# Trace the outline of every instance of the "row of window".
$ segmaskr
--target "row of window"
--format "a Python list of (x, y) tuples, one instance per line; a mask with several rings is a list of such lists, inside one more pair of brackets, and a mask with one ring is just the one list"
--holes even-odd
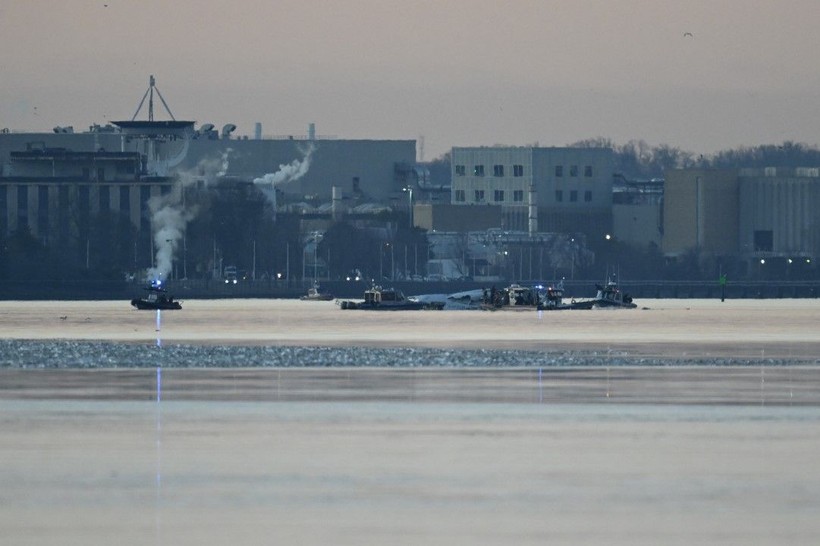
[[(481, 189), (473, 190), (473, 202), (485, 202), (485, 190)], [(505, 202), (505, 190), (493, 190), (493, 202)], [(454, 193), (455, 202), (466, 202), (466, 190), (461, 189), (457, 189)], [(523, 190), (513, 190), (513, 202), (523, 203), (524, 199), (524, 194)], [(577, 190), (569, 190), (569, 202), (578, 202), (579, 193)], [(564, 202), (564, 190), (555, 190), (555, 202)], [(592, 202), (592, 191), (588, 190), (584, 192), (584, 202)]]
[[(493, 177), (505, 177), (505, 166), (501, 164), (493, 165)], [(473, 165), (472, 176), (481, 177), (485, 176), (485, 165)], [(513, 177), (523, 177), (524, 170), (523, 165), (513, 165)], [(580, 172), (579, 165), (570, 165), (568, 171), (570, 177), (578, 177)], [(455, 172), (456, 176), (466, 176), (466, 165), (455, 165)], [(556, 165), (554, 169), (554, 174), (556, 178), (564, 177), (564, 165)], [(593, 177), (593, 167), (590, 165), (585, 165), (583, 171), (583, 176), (589, 178)]]

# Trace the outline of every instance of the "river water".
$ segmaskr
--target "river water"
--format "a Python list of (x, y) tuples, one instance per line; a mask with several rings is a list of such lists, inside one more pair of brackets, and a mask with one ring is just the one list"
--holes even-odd
[[(162, 370), (78, 372), (26, 370), (2, 375), (5, 382), (41, 373), (36, 384), (20, 385), (0, 398), (0, 543), (13, 545), (385, 544), (815, 544), (820, 532), (820, 405), (815, 403), (817, 371), (809, 368), (793, 371), (807, 383), (787, 396), (786, 374), (761, 388), (760, 372), (705, 376), (712, 392), (726, 391), (720, 404), (703, 400), (697, 370), (669, 371), (668, 379), (613, 370), (609, 374), (563, 370), (572, 380), (523, 370), (513, 377), (502, 370), (424, 372), (414, 379), (398, 371), (331, 370), (259, 372), (223, 371)], [(584, 403), (571, 403), (585, 383)], [(772, 406), (775, 391), (783, 396)]]
[[(745, 545), (817, 544), (820, 527), (820, 376), (816, 304), (734, 302), (727, 306), (687, 302), (625, 314), (534, 315), (460, 312), (374, 317), (327, 307), (263, 302), (192, 302), (158, 328), (151, 314), (132, 313), (116, 302), (80, 303), (49, 302), (20, 308), (0, 302), (0, 339), (102, 340), (164, 348), (173, 343), (236, 344), (276, 345), (307, 344), (352, 345), (510, 347), (615, 350), (637, 365), (562, 367), (560, 354), (552, 366), (433, 368), (378, 367), (243, 368), (240, 355), (229, 366), (205, 369), (149, 367), (110, 369), (21, 369), (12, 363), (0, 371), (0, 545), (119, 545), (286, 544), (494, 545), (498, 544), (645, 545), (710, 544)], [(761, 356), (740, 366), (709, 366), (710, 358)], [(642, 354), (669, 357), (668, 366), (638, 366)], [(698, 366), (678, 365), (686, 355), (697, 355)]]

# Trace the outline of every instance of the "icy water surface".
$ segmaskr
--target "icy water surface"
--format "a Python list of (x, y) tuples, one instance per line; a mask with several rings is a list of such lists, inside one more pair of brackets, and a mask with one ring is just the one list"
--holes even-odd
[[(12, 545), (75, 544), (91, 545), (312, 544), (360, 545), (365, 544), (815, 544), (820, 532), (820, 409), (817, 405), (711, 404), (658, 404), (612, 403), (616, 390), (585, 404), (539, 401), (535, 389), (528, 400), (486, 394), (487, 383), (465, 378), (460, 396), (395, 396), (408, 388), (407, 377), (385, 373), (377, 384), (390, 396), (366, 395), (374, 380), (355, 379), (362, 370), (350, 370), (350, 378), (317, 375), (291, 383), (302, 395), (264, 400), (254, 395), (253, 381), (239, 379), (233, 386), (221, 377), (222, 391), (188, 399), (169, 386), (168, 395), (157, 400), (155, 384), (125, 371), (102, 381), (90, 371), (85, 390), (70, 386), (71, 400), (49, 392), (37, 399), (0, 396), (0, 543)], [(517, 389), (515, 380), (501, 375), (494, 390)], [(439, 376), (443, 385), (453, 381), (450, 371)], [(209, 385), (207, 374), (189, 385)], [(118, 382), (120, 395), (107, 400)]]

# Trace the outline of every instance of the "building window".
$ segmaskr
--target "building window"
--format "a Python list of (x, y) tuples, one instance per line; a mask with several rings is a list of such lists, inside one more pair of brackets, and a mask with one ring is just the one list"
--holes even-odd
[(563, 200), (563, 191), (561, 190), (556, 190), (555, 193), (555, 198), (556, 202), (562, 202)]
[(37, 219), (38, 227), (38, 234), (41, 240), (45, 241), (47, 244), (47, 238), (49, 227), (49, 217), (48, 210), (49, 206), (48, 197), (48, 186), (44, 185), (40, 185), (38, 188), (38, 215)]
[(484, 165), (475, 165), (474, 168), (474, 176), (483, 177), (485, 174)]
[(587, 177), (592, 177), (593, 175), (592, 167), (591, 165), (587, 165), (584, 169), (584, 176)]
[(587, 190), (586, 192), (585, 190), (584, 198), (585, 202), (591, 202), (592, 200), (592, 191)]
[(110, 200), (110, 186), (106, 185), (99, 186), (99, 208), (100, 212), (104, 212), (109, 211), (111, 207)]
[(562, 165), (559, 165), (555, 166), (555, 177), (563, 177), (563, 167)]
[(494, 190), (494, 201), (499, 202), (503, 202), (504, 200), (504, 190)]
[(578, 198), (578, 194), (577, 190), (571, 190), (570, 193), (570, 202), (577, 202)]
[(120, 212), (130, 218), (130, 187), (124, 186), (119, 188), (120, 198)]
[(502, 165), (494, 165), (493, 168), (494, 176), (497, 177), (503, 177), (504, 175), (504, 166)]
[(523, 202), (523, 194), (524, 194), (523, 190), (514, 190), (513, 193), (513, 201), (516, 202)]
[(577, 177), (579, 172), (579, 169), (577, 165), (571, 165), (570, 168), (570, 177)]
[(465, 165), (456, 165), (455, 168), (455, 172), (456, 176), (465, 176), (466, 172), (466, 170)]
[(455, 189), (455, 197), (454, 197), (456, 202), (464, 202), (466, 201), (465, 190), (461, 189), (457, 189), (456, 191)]
[(17, 195), (18, 223), (18, 228), (23, 229), (27, 229), (29, 225), (28, 212), (28, 186), (24, 185), (19, 185)]
[(759, 230), (754, 232), (754, 250), (756, 251), (773, 252), (773, 231), (769, 230)]
[(518, 164), (520, 165), (514, 165), (513, 167), (513, 171), (514, 177), (523, 177), (523, 165)]
[(483, 202), (485, 197), (485, 193), (484, 190), (475, 190), (474, 192), (475, 202)]

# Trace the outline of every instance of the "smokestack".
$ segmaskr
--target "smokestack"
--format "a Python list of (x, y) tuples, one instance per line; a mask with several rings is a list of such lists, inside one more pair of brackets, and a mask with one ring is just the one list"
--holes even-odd
[(315, 123), (310, 123), (308, 129), (308, 140), (313, 141), (315, 140)]
[(257, 140), (261, 140), (262, 138), (262, 126), (261, 122), (256, 122), (255, 127), (255, 139)]
[(332, 186), (332, 217), (334, 221), (340, 221), (342, 214), (342, 188), (338, 186)]
[(536, 192), (535, 185), (531, 184), (529, 188), (528, 215), (528, 227), (530, 236), (534, 236), (538, 231), (537, 205), (536, 198)]

